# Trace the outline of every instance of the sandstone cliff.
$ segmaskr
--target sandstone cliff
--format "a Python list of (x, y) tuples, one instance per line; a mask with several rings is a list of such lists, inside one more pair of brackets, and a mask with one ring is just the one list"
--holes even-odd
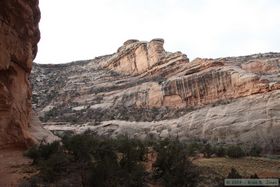
[(37, 136), (30, 132), (30, 129), (37, 129), (36, 131), (42, 136), (48, 137), (52, 135), (39, 126), (35, 126), (31, 121), (32, 115), (31, 93), (32, 94), (28, 78), (32, 67), (32, 63), (37, 51), (37, 44), (40, 38), (40, 33), (38, 27), (38, 23), (40, 19), (40, 12), (38, 6), (38, 0), (1, 0), (0, 5), (0, 148), (14, 146), (25, 146), (38, 141)]
[(182, 139), (195, 139), (206, 140), (217, 143), (243, 143), (248, 144), (259, 143), (271, 151), (279, 151), (280, 133), (280, 53), (269, 53), (238, 57), (233, 57), (214, 59), (196, 59), (190, 63), (186, 55), (180, 52), (173, 53), (165, 51), (163, 47), (164, 41), (160, 39), (155, 39), (149, 42), (134, 40), (128, 40), (113, 54), (96, 58), (92, 60), (56, 65), (43, 65), (35, 64), (32, 75), (33, 91), (33, 106), (40, 114), (41, 119), (50, 130), (63, 130), (80, 131), (90, 128), (100, 134), (113, 136), (126, 133), (133, 137), (143, 138), (147, 137), (162, 138), (170, 136), (177, 136)]

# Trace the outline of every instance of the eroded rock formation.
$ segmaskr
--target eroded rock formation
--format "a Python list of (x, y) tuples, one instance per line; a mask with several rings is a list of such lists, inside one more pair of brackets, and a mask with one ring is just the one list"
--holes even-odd
[(41, 118), (50, 129), (62, 130), (69, 129), (78, 131), (90, 128), (100, 134), (114, 136), (127, 133), (133, 137), (143, 138), (151, 135), (157, 138), (169, 136), (178, 136), (182, 139), (203, 139), (214, 142), (233, 143), (239, 142), (244, 143), (259, 143), (264, 146), (273, 145), (270, 150), (279, 149), (280, 113), (279, 93), (280, 89), (280, 53), (257, 54), (248, 56), (213, 59), (196, 59), (190, 63), (186, 55), (180, 52), (171, 53), (164, 50), (162, 39), (155, 39), (149, 42), (134, 40), (128, 40), (114, 54), (100, 57), (87, 61), (56, 65), (34, 65), (32, 80), (34, 90), (33, 95), (33, 106), (40, 114)]
[[(38, 6), (38, 0), (1, 0), (0, 5), (0, 148), (14, 146), (25, 146), (33, 143), (37, 141), (34, 135), (29, 130), (34, 127), (31, 122), (32, 114), (31, 93), (32, 95), (30, 84), (28, 78), (31, 71), (33, 59), (35, 58), (37, 51), (37, 44), (40, 38), (40, 33), (38, 27), (38, 23), (40, 19), (40, 12)], [(38, 126), (37, 129), (41, 127), (40, 134), (50, 135), (42, 127)]]

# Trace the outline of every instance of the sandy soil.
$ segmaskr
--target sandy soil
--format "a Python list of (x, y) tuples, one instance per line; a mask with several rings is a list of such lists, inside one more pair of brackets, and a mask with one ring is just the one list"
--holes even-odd
[(20, 148), (12, 148), (8, 149), (1, 149), (0, 152), (0, 187), (12, 187), (17, 186), (21, 182), (20, 181), (33, 175), (37, 172), (36, 171), (31, 165), (31, 160), (23, 156), (24, 149)]

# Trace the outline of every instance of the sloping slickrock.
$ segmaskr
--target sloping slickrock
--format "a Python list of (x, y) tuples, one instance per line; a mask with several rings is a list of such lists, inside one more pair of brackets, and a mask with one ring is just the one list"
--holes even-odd
[[(33, 86), (33, 108), (40, 114), (40, 118), (45, 124), (60, 129), (66, 127), (72, 129), (86, 128), (90, 126), (101, 134), (115, 134), (128, 132), (128, 134), (142, 137), (150, 132), (157, 137), (175, 136), (175, 131), (179, 133), (181, 138), (196, 138), (219, 142), (253, 142), (257, 139), (263, 145), (273, 145), (273, 149), (278, 146), (270, 141), (279, 142), (279, 122), (278, 115), (279, 111), (280, 67), (280, 53), (270, 53), (213, 59), (204, 59), (198, 58), (190, 62), (186, 55), (180, 52), (173, 53), (165, 51), (163, 47), (164, 41), (160, 39), (155, 39), (149, 42), (134, 40), (128, 40), (114, 54), (98, 57), (92, 60), (74, 62), (66, 64), (52, 65), (45, 65), (35, 64), (31, 78)], [(154, 125), (163, 130), (154, 130)]]

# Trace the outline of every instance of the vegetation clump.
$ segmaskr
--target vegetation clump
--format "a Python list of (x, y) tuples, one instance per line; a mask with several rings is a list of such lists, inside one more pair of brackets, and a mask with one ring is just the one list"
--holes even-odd
[[(198, 172), (196, 168), (188, 158), (187, 145), (176, 140), (166, 140), (154, 142), (147, 142), (133, 139), (129, 139), (126, 135), (115, 139), (95, 136), (88, 132), (80, 135), (68, 136), (63, 137), (61, 142), (54, 142), (49, 144), (33, 147), (26, 152), (26, 156), (33, 158), (33, 163), (40, 171), (37, 177), (37, 183), (41, 185), (52, 184), (59, 184), (58, 181), (65, 181), (67, 179), (68, 185), (105, 187), (118, 186), (126, 186), (130, 187), (147, 186), (151, 181), (156, 181), (165, 186), (193, 186), (197, 181)], [(153, 152), (156, 158), (153, 162), (153, 169), (148, 172), (146, 166), (150, 161), (148, 158), (148, 152)]]
[(163, 181), (164, 185), (168, 187), (177, 186), (183, 186), (185, 187), (190, 186), (194, 186), (198, 182), (197, 179), (199, 174), (197, 169), (187, 157), (187, 152), (186, 145), (182, 143), (177, 140), (167, 140), (161, 141), (155, 145), (155, 150), (157, 153), (157, 159), (154, 165), (154, 171), (153, 173), (155, 178)]
[(249, 154), (249, 156), (259, 157), (261, 155), (262, 149), (261, 147), (256, 144), (254, 144), (251, 148)]
[[(97, 186), (95, 187), (127, 186), (131, 187), (146, 186), (150, 184), (159, 184), (162, 186), (197, 186), (202, 171), (190, 160), (199, 158), (201, 155), (205, 158), (218, 157), (240, 158), (247, 155), (252, 156), (259, 156), (261, 152), (261, 148), (255, 145), (246, 153), (241, 146), (237, 145), (226, 146), (224, 145), (215, 145), (204, 142), (197, 141), (189, 142), (182, 142), (177, 139), (171, 139), (142, 141), (128, 138), (127, 136), (121, 136), (114, 139), (106, 137), (102, 137), (94, 135), (90, 132), (85, 132), (84, 134), (76, 135), (65, 135), (60, 142), (54, 142), (50, 144), (41, 145), (30, 148), (25, 155), (33, 159), (33, 163), (41, 172), (31, 180), (33, 185), (34, 182), (39, 185), (58, 184), (64, 184), (62, 181), (66, 182), (66, 186)], [(241, 175), (233, 168), (227, 177), (241, 177)], [(147, 166), (150, 165), (150, 170)]]
[(240, 158), (245, 156), (245, 153), (241, 146), (236, 145), (232, 145), (228, 147), (227, 150), (227, 156), (231, 158)]

